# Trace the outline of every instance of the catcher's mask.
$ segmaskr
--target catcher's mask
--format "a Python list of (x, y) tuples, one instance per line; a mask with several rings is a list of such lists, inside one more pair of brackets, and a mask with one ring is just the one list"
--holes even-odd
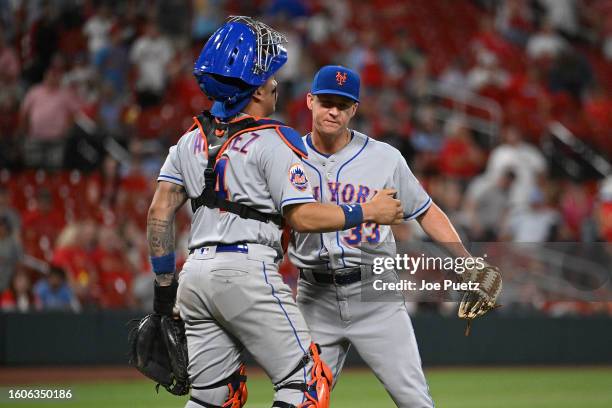
[(287, 60), (287, 52), (283, 45), (287, 41), (285, 36), (263, 23), (246, 16), (231, 16), (228, 21), (215, 32), (207, 42), (195, 63), (193, 72), (203, 92), (215, 101), (211, 109), (213, 114), (223, 120), (233, 117), (248, 105), (251, 96), (257, 88), (264, 84)]

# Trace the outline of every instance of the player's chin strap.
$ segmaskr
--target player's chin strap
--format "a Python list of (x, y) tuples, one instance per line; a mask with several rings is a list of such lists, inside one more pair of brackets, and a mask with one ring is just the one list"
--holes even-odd
[(205, 387), (200, 387), (192, 386), (192, 389), (199, 390), (211, 389), (226, 386), (229, 388), (229, 392), (227, 400), (220, 406), (204, 402), (192, 395), (190, 400), (199, 405), (206, 408), (241, 408), (246, 404), (248, 393), (246, 383), (247, 379), (246, 374), (246, 369), (244, 365), (241, 365), (240, 369), (226, 379)]
[(309, 351), (311, 355), (305, 355), (298, 365), (293, 371), (277, 384), (281, 384), (286, 379), (292, 376), (299, 370), (306, 366), (311, 358), (313, 363), (310, 374), (310, 378), (307, 383), (297, 382), (292, 382), (281, 385), (274, 385), (275, 392), (283, 388), (287, 388), (299, 390), (304, 393), (305, 401), (297, 406), (281, 401), (275, 401), (271, 408), (328, 408), (329, 404), (331, 388), (333, 381), (333, 376), (331, 370), (320, 358), (320, 349), (317, 344), (311, 343)]
[(217, 208), (238, 215), (242, 218), (251, 219), (266, 223), (272, 222), (283, 228), (283, 217), (279, 214), (267, 214), (240, 203), (230, 201), (217, 195), (215, 188), (217, 181), (217, 175), (215, 171), (215, 167), (218, 157), (222, 156), (230, 141), (241, 134), (256, 129), (260, 130), (279, 126), (280, 122), (268, 120), (264, 121), (257, 121), (250, 117), (227, 123), (220, 122), (207, 111), (195, 118), (196, 124), (205, 135), (208, 143), (208, 163), (205, 172), (205, 188), (200, 196), (190, 201), (193, 213), (202, 206), (213, 209)]

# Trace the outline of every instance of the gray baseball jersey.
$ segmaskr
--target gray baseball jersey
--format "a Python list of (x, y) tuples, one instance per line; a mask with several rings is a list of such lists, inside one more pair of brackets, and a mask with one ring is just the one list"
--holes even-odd
[[(227, 199), (250, 206), (264, 213), (280, 213), (285, 205), (315, 201), (299, 157), (275, 129), (264, 129), (243, 134), (233, 139), (223, 155), (217, 160), (216, 171), (219, 175), (216, 190)], [(193, 216), (189, 244), (190, 249), (213, 243), (229, 243), (246, 242), (257, 243), (270, 246), (281, 251), (280, 240), (282, 231), (273, 223), (264, 223), (250, 219), (244, 219), (235, 214), (205, 207), (200, 207)], [(189, 198), (196, 198), (201, 194), (204, 187), (204, 172), (207, 162), (207, 151), (204, 140), (201, 136), (199, 129), (187, 133), (172, 147), (157, 180), (183, 185)]]
[[(299, 281), (297, 304), (307, 323), (314, 341), (320, 345), (322, 357), (329, 366), (336, 381), (341, 371), (349, 348), (353, 346), (383, 384), (398, 408), (434, 407), (422, 368), (416, 339), (405, 304), (400, 301), (364, 302), (361, 295), (363, 285), (370, 285), (374, 278), (396, 283), (398, 277), (394, 272), (388, 271), (376, 277), (362, 273), (362, 280), (348, 285), (323, 284), (316, 281), (311, 273), (305, 272)], [(398, 150), (385, 143), (376, 141), (356, 131), (351, 131), (352, 139), (346, 146), (334, 155), (327, 156), (316, 151), (309, 136), (305, 137), (308, 153), (305, 166), (316, 199), (322, 202), (357, 203), (371, 199), (379, 189), (395, 188), (404, 210), (406, 220), (416, 218), (428, 209), (432, 201), (413, 174)], [(297, 267), (319, 269), (337, 269), (368, 264), (374, 256), (395, 256), (394, 239), (390, 227), (366, 223), (351, 230), (324, 234), (294, 234), (294, 243), (290, 248), (290, 258)]]
[[(185, 322), (189, 360), (188, 371), (192, 385), (191, 397), (219, 406), (223, 404), (228, 394), (227, 386), (208, 388), (234, 374), (242, 363), (243, 348), (247, 349), (275, 383), (308, 382), (312, 361), (299, 370), (293, 370), (308, 351), (311, 340), (307, 326), (296, 305), (289, 287), (283, 282), (278, 270), (281, 231), (276, 224), (241, 218), (232, 213), (200, 206), (193, 216), (189, 246), (192, 250), (179, 276), (177, 304), (181, 317)], [(315, 202), (299, 156), (306, 153), (300, 137), (294, 130), (283, 128), (250, 130), (232, 139), (216, 162), (217, 181), (215, 190), (221, 197), (250, 206), (264, 213), (279, 213), (287, 204)], [(189, 198), (197, 198), (204, 188), (208, 151), (205, 138), (197, 129), (186, 133), (171, 149), (157, 179), (184, 186)], [(298, 405), (305, 399), (302, 391), (289, 388), (279, 388), (274, 395), (276, 400)], [(189, 401), (187, 407), (198, 407), (197, 402)], [(223, 247), (217, 244), (235, 244)]]
[[(380, 189), (391, 188), (398, 190), (398, 197), (403, 207), (406, 220), (416, 218), (428, 209), (432, 201), (417, 179), (413, 175), (401, 153), (392, 146), (372, 139), (356, 131), (351, 131), (352, 139), (342, 150), (332, 155), (325, 155), (315, 149), (309, 135), (303, 137), (308, 151), (308, 158), (304, 160), (307, 178), (311, 182), (315, 199), (322, 202), (341, 203), (360, 203), (370, 200)], [(295, 234), (294, 241), (289, 250), (290, 259), (296, 266), (308, 268), (325, 266), (330, 269), (354, 267), (375, 256), (395, 256), (394, 238), (390, 227), (371, 223), (365, 223), (349, 230), (318, 234)]]

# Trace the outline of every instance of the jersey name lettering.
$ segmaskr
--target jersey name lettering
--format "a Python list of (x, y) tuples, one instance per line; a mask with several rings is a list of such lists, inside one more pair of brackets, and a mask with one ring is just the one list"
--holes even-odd
[(203, 140), (199, 132), (198, 132), (196, 137), (194, 138), (193, 153), (195, 155), (200, 154), (203, 150), (204, 147)]
[[(238, 136), (233, 139), (230, 143), (229, 149), (244, 154), (248, 154), (248, 147), (256, 140), (261, 136), (256, 133), (251, 133), (249, 134), (243, 134)], [(193, 154), (196, 155), (201, 153), (205, 148), (202, 138), (198, 136), (194, 138), (193, 149)]]
[(243, 134), (236, 137), (231, 141), (230, 146), (230, 150), (238, 152), (242, 154), (248, 154), (248, 146), (261, 136), (255, 132), (248, 134)]

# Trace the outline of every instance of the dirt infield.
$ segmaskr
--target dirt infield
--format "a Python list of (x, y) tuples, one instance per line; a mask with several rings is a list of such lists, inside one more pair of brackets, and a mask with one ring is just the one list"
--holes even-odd
[(52, 383), (79, 382), (93, 382), (113, 380), (119, 381), (124, 380), (144, 379), (145, 377), (134, 368), (125, 366), (72, 367), (74, 366), (59, 367), (55, 366), (53, 367), (0, 367), (0, 385), (11, 385), (41, 383), (48, 384)]

